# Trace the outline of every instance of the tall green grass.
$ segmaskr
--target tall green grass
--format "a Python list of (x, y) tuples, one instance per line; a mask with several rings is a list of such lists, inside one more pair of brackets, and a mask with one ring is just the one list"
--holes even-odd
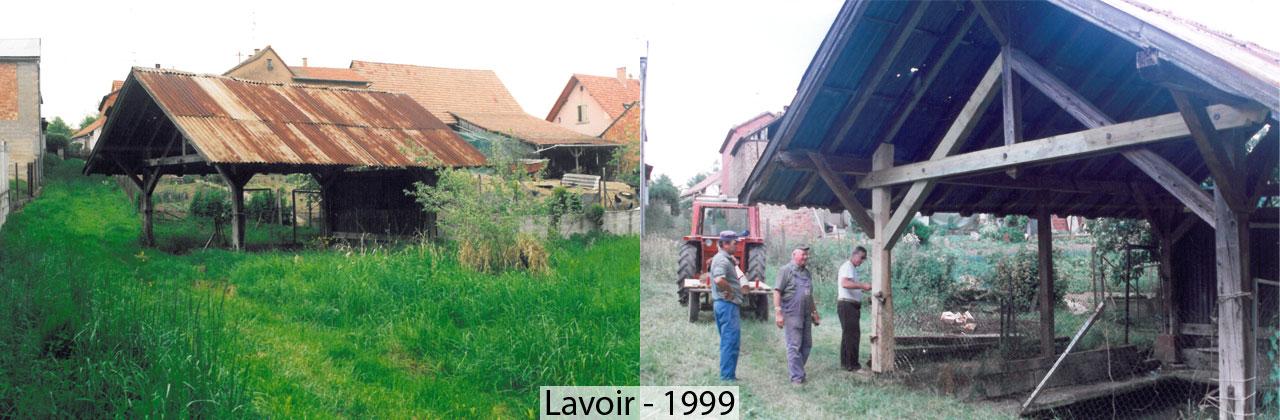
[[(538, 385), (633, 385), (638, 383), (639, 245), (636, 237), (582, 237), (551, 243), (551, 270), (535, 277), (513, 272), (496, 276), (477, 273), (459, 266), (450, 247), (437, 245), (239, 253), (212, 248), (179, 255), (138, 248), (138, 216), (123, 194), (109, 180), (79, 176), (79, 164), (66, 163), (50, 170), (52, 181), (41, 198), (11, 218), (0, 234), (0, 312), (0, 352), (0, 416), (363, 417), (534, 417)], [(189, 241), (210, 234), (179, 224), (157, 227), (158, 241)]]

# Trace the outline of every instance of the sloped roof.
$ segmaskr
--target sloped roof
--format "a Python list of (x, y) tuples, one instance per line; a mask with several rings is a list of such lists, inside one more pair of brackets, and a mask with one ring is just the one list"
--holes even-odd
[[(898, 163), (927, 161), (1002, 49), (998, 40), (982, 22), (971, 2), (889, 2), (850, 0), (845, 3), (813, 57), (787, 112), (739, 195), (741, 201), (839, 210), (845, 207), (814, 170), (784, 162), (788, 156), (817, 153), (832, 162), (868, 162), (879, 144), (891, 143)], [(1156, 50), (1164, 60), (1226, 93), (1257, 102), (1274, 111), (1280, 108), (1280, 67), (1270, 52), (1195, 25), (1118, 0), (1048, 0), (990, 4), (1012, 14), (1018, 29), (1017, 48), (1030, 60), (1115, 121), (1126, 122), (1179, 112), (1165, 88), (1145, 79), (1134, 64), (1138, 52)], [(1053, 214), (1095, 217), (1143, 217), (1142, 207), (1181, 210), (1181, 202), (1155, 183), (1139, 168), (1118, 153), (1101, 153), (1019, 167), (1016, 180), (1000, 171), (943, 179), (919, 203), (920, 212), (1027, 214), (1046, 208)], [(1036, 89), (1028, 89), (1022, 98), (1024, 136), (1028, 141), (1081, 131), (1078, 120)], [(1003, 122), (997, 105), (979, 115), (953, 155), (1003, 147)], [(1194, 145), (1186, 141), (1169, 141), (1145, 146), (1193, 180), (1206, 180), (1211, 173)], [(840, 181), (856, 186), (858, 173), (851, 170), (838, 174)], [(870, 192), (858, 188), (853, 198), (869, 208)], [(845, 112), (862, 96), (871, 97), (857, 113)], [(1130, 190), (1150, 191), (1144, 206)], [(922, 71), (901, 72), (912, 67)]]
[(87, 126), (80, 129), (71, 136), (72, 139), (82, 137), (92, 133), (92, 131), (102, 126), (105, 122), (105, 117), (99, 115), (92, 123)]
[(446, 124), (455, 124), (461, 119), (487, 130), (509, 135), (530, 143), (540, 145), (563, 144), (609, 144), (603, 140), (575, 132), (525, 113), (494, 72), (490, 70), (457, 69), (360, 61), (352, 61), (351, 68), (371, 82), (370, 88), (407, 94)]
[(567, 100), (574, 87), (581, 83), (587, 93), (601, 105), (610, 118), (615, 120), (625, 112), (627, 106), (640, 100), (640, 84), (639, 80), (629, 78), (624, 81), (614, 77), (573, 74), (545, 119), (552, 122)]
[[(277, 57), (279, 57), (279, 53), (275, 52), (272, 46), (268, 45), (266, 46), (228, 70), (221, 74), (227, 76), (244, 66), (268, 54), (273, 54)], [(285, 68), (291, 75), (296, 75), (292, 68), (283, 62), (282, 57), (279, 64)]]
[(457, 122), (451, 114), (524, 114), (523, 110), (498, 77), (495, 72), (488, 70), (458, 69), (360, 61), (351, 61), (351, 68), (371, 82), (370, 88), (407, 94), (447, 125)]
[(722, 153), (732, 144), (743, 137), (748, 136), (767, 126), (779, 117), (771, 112), (764, 112), (730, 129), (720, 147), (719, 152)]
[(103, 152), (124, 153), (140, 146), (128, 144), (136, 137), (127, 134), (135, 129), (114, 122), (138, 120), (128, 116), (147, 111), (149, 101), (154, 101), (164, 114), (207, 162), (226, 164), (334, 165), (384, 167), (413, 167), (430, 165), (415, 157), (415, 153), (430, 154), (449, 166), (478, 166), (486, 163), (483, 156), (407, 95), (361, 89), (335, 88), (247, 81), (223, 76), (201, 75), (170, 70), (134, 68), (126, 82), (117, 108), (90, 160)]
[(639, 142), (640, 138), (640, 113), (638, 103), (636, 103), (624, 110), (622, 115), (616, 118), (602, 133), (600, 137), (604, 139), (620, 143), (625, 142)]
[(295, 74), (294, 79), (326, 81), (350, 82), (367, 83), (368, 80), (355, 71), (349, 68), (306, 67), (291, 67)]

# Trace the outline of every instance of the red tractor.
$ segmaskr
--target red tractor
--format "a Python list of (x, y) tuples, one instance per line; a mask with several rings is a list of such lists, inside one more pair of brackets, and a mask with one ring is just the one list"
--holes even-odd
[(718, 251), (719, 232), (730, 230), (737, 232), (747, 231), (747, 236), (735, 242), (732, 253), (737, 263), (740, 284), (750, 286), (751, 290), (745, 297), (743, 314), (754, 313), (758, 319), (766, 320), (768, 315), (769, 297), (771, 290), (765, 281), (765, 256), (764, 239), (760, 232), (759, 212), (757, 207), (742, 205), (730, 199), (715, 197), (696, 197), (692, 205), (691, 233), (683, 238), (684, 243), (680, 246), (677, 276), (678, 293), (681, 304), (688, 307), (690, 322), (696, 322), (700, 310), (712, 308), (711, 279), (708, 272), (711, 260)]

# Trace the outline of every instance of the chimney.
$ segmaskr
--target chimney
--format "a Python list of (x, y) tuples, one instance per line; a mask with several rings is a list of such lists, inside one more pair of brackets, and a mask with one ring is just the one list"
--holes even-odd
[(303, 57), (302, 60), (302, 66), (304, 67), (308, 67), (308, 59), (307, 57)]
[(627, 81), (626, 71), (626, 67), (618, 67), (617, 70), (617, 78), (621, 84), (626, 85)]
[(254, 51), (254, 55), (257, 55), (260, 51), (260, 49), (258, 48), (256, 48), (252, 51)]
[(156, 69), (160, 69), (161, 68), (161, 64), (157, 63), (156, 62), (155, 67)]

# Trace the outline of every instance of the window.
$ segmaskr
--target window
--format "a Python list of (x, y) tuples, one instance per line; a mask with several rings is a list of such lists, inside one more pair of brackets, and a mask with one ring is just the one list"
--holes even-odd
[(587, 123), (587, 114), (586, 105), (577, 105), (577, 123), (582, 124)]

